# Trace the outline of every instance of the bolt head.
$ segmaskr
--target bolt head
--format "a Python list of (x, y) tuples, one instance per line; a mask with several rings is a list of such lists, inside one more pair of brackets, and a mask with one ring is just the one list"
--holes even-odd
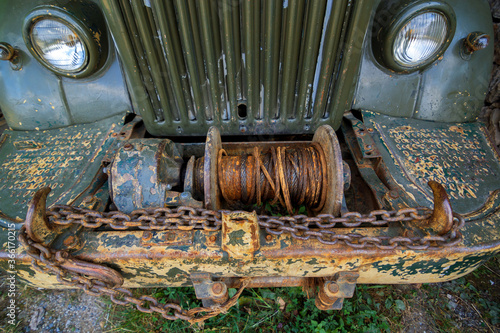
[(217, 238), (215, 235), (213, 235), (209, 237), (209, 239), (211, 242), (215, 242)]
[(124, 145), (124, 149), (127, 150), (131, 150), (133, 148), (132, 144), (128, 143)]
[(267, 241), (271, 241), (273, 239), (272, 235), (266, 235), (266, 239)]
[(10, 45), (6, 43), (0, 43), (0, 60), (4, 60), (8, 61), (12, 59), (14, 56), (14, 50), (11, 45)]
[(216, 282), (212, 284), (211, 290), (214, 295), (222, 295), (225, 291), (224, 284), (220, 282)]
[(327, 287), (328, 292), (335, 294), (339, 292), (339, 287), (337, 283), (333, 282), (328, 282), (326, 287)]

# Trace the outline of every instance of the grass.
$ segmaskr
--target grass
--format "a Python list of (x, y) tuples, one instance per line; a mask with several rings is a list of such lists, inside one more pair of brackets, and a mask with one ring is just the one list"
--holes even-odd
[[(435, 284), (411, 285), (358, 285), (353, 298), (345, 300), (343, 309), (339, 311), (321, 311), (316, 308), (313, 299), (307, 299), (301, 288), (279, 288), (249, 289), (244, 291), (236, 305), (226, 313), (210, 319), (200, 325), (192, 325), (183, 321), (166, 321), (159, 315), (151, 315), (142, 313), (129, 307), (113, 306), (110, 331), (137, 332), (376, 332), (405, 332), (411, 328), (417, 331), (448, 332), (500, 332), (500, 256), (496, 256), (485, 265), (469, 275), (450, 282)], [(163, 302), (171, 302), (175, 300), (185, 309), (200, 306), (202, 301), (197, 300), (193, 288), (154, 289), (153, 294)], [(135, 291), (139, 293), (152, 293), (146, 289)]]

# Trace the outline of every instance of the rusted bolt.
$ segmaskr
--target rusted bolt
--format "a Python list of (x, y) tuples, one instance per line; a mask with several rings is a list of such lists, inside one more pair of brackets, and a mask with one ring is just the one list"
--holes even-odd
[(133, 145), (128, 143), (124, 145), (124, 149), (127, 150), (131, 150), (133, 147)]
[(149, 231), (144, 231), (143, 236), (142, 234), (142, 239), (146, 241), (151, 239), (152, 237), (152, 233)]
[(266, 234), (266, 239), (267, 241), (271, 241), (273, 239), (272, 235), (268, 234), (267, 236)]
[(389, 192), (389, 196), (394, 199), (395, 199), (399, 198), (399, 194), (397, 190), (392, 190)]
[(337, 283), (333, 282), (329, 282), (328, 284), (327, 282), (327, 288), (328, 292), (335, 294), (339, 292), (339, 287)]
[(217, 238), (215, 235), (213, 235), (209, 237), (209, 241), (211, 242), (215, 242)]
[(366, 146), (365, 144), (365, 148), (368, 152), (369, 151), (373, 150), (373, 146), (368, 144)]
[(374, 131), (373, 128), (368, 128), (368, 131), (371, 133)]
[(118, 133), (112, 133), (112, 137), (114, 137), (118, 136)]
[(172, 241), (175, 239), (175, 235), (172, 233), (168, 233), (167, 238), (167, 240)]
[(225, 290), (223, 283), (219, 282), (216, 282), (212, 284), (211, 291), (214, 295), (222, 295), (224, 292), (224, 288)]
[(360, 136), (364, 136), (366, 134), (364, 130), (365, 129), (359, 129), (358, 133), (359, 133)]

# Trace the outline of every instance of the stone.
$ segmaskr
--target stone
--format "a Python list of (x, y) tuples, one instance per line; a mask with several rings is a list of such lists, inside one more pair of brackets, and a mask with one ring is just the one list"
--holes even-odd
[(29, 326), (31, 330), (37, 330), (39, 325), (43, 322), (44, 317), (45, 313), (45, 309), (41, 306), (39, 306), (35, 311), (31, 317)]

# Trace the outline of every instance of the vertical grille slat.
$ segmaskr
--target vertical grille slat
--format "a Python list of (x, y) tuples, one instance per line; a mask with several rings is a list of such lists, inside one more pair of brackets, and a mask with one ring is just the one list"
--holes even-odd
[(283, 61), (283, 70), (281, 90), (281, 96), (280, 117), (283, 123), (293, 116), (293, 112), (296, 87), (296, 82), (298, 70), (298, 64), (300, 52), (300, 46), (302, 31), (303, 14), (305, 11), (305, 0), (297, 0), (289, 3), (289, 7), (285, 8), (286, 14), (286, 25)]
[(264, 78), (263, 86), (265, 87), (264, 92), (264, 120), (267, 124), (272, 117), (276, 117), (275, 112), (277, 109), (278, 95), (277, 97), (279, 73), (279, 63), (281, 28), (282, 23), (281, 20), (283, 5), (279, 1), (265, 0), (265, 15), (264, 50)]
[[(205, 122), (208, 106), (205, 102), (203, 87), (205, 87), (205, 82), (201, 79), (204, 78), (204, 72), (201, 72), (203, 64), (199, 65), (202, 60), (202, 56), (197, 52), (195, 43), (192, 37), (194, 33), (190, 20), (188, 4), (185, 0), (177, 0), (175, 8), (176, 9), (177, 19), (179, 22), (179, 34), (186, 65), (196, 111), (195, 116), (199, 123)], [(169, 21), (171, 22), (175, 16), (173, 16)]]
[(131, 5), (134, 16), (140, 37), (147, 55), (151, 75), (157, 88), (156, 90), (160, 104), (163, 110), (164, 121), (168, 123), (172, 122), (173, 118), (171, 114), (171, 107), (169, 104), (170, 99), (168, 97), (167, 93), (170, 88), (165, 83), (163, 79), (161, 66), (159, 58), (151, 35), (149, 31), (150, 29), (150, 23), (147, 19), (146, 11), (142, 1), (138, 0), (132, 0)]
[(309, 3), (306, 27), (304, 34), (304, 45), (301, 51), (301, 66), (300, 75), (298, 81), (299, 82), (297, 103), (293, 117), (302, 119), (307, 117), (313, 88), (313, 83), (320, 44), (321, 34), (317, 33), (322, 29), (325, 16), (326, 0), (316, 0)]
[(199, 13), (203, 51), (205, 58), (205, 65), (209, 79), (208, 84), (211, 93), (212, 113), (213, 111), (212, 118), (208, 118), (219, 122), (222, 117), (222, 103), (219, 80), (218, 65), (218, 61), (216, 57), (217, 49), (217, 38), (213, 33), (213, 29), (210, 16), (211, 12), (210, 3), (209, 1), (201, 1), (198, 3), (199, 9)]
[(321, 62), (319, 71), (316, 72), (317, 80), (315, 77), (316, 87), (315, 96), (313, 100), (312, 113), (312, 123), (317, 123), (320, 118), (324, 115), (328, 100), (328, 94), (334, 71), (336, 62), (339, 56), (337, 55), (341, 41), (341, 35), (337, 32), (342, 30), (348, 2), (346, 1), (335, 1), (329, 15), (328, 8), (327, 7), (327, 15), (331, 16), (329, 20), (324, 20), (327, 24), (326, 30), (323, 36), (323, 48), (321, 56)]
[(231, 121), (237, 121), (237, 115), (238, 93), (241, 95), (241, 91), (238, 91), (238, 88), (241, 89), (241, 83), (238, 84), (239, 79), (238, 74), (238, 66), (241, 66), (241, 61), (238, 61), (240, 55), (239, 42), (239, 31), (235, 34), (234, 27), (234, 14), (233, 5), (237, 6), (237, 2), (223, 1), (221, 10), (220, 12), (222, 20), (222, 31), (224, 52), (225, 56), (224, 58), (225, 62), (227, 86), (227, 98), (229, 106), (230, 118)]
[(188, 113), (192, 120), (194, 117), (192, 105), (190, 97), (185, 95), (185, 91), (183, 82), (183, 76), (185, 75), (184, 64), (182, 60), (182, 63), (175, 53), (173, 37), (168, 26), (168, 18), (166, 14), (166, 9), (164, 1), (153, 2), (154, 11), (163, 42), (161, 44), (165, 58), (167, 70), (164, 75), (169, 75), (171, 83), (173, 87), (173, 92), (178, 110), (186, 110), (189, 112), (180, 112), (178, 116), (183, 124), (187, 124), (188, 120)]
[(255, 47), (259, 45), (254, 41), (259, 38), (259, 27), (255, 25), (256, 16), (255, 3), (260, 5), (260, 1), (251, 2), (249, 1), (243, 1), (242, 8), (242, 23), (243, 45), (244, 49), (242, 55), (242, 59), (245, 70), (246, 83), (247, 113), (247, 121), (254, 121), (255, 115), (259, 116), (259, 103), (258, 99), (259, 89), (259, 69), (258, 65), (259, 49)]
[[(150, 72), (148, 68), (149, 66), (145, 52), (139, 38), (130, 38), (133, 48), (131, 49), (135, 52), (137, 61), (144, 85), (150, 98), (151, 103), (154, 111), (154, 118), (158, 121), (163, 121), (163, 115), (161, 112), (161, 107), (159, 101), (156, 97), (156, 89)], [(129, 34), (132, 36), (139, 36), (139, 34), (130, 5), (128, 1), (121, 1), (120, 5), (128, 24)], [(129, 41), (125, 37), (123, 41)]]
[(345, 41), (344, 52), (342, 55), (342, 61), (339, 60), (340, 65), (338, 73), (346, 73), (346, 75), (338, 76), (333, 92), (329, 95), (335, 97), (327, 108), (328, 116), (332, 118), (332, 123), (340, 123), (344, 112), (335, 112), (338, 110), (348, 110), (352, 102), (354, 85), (355, 87), (357, 73), (348, 70), (351, 68), (358, 65), (360, 61), (365, 32), (368, 28), (370, 18), (372, 11), (366, 9), (372, 1), (368, 0), (358, 0), (355, 6), (351, 4), (352, 17), (351, 21), (351, 25), (356, 27), (356, 29), (343, 29), (345, 36)]
[(172, 0), (100, 0), (123, 63), (134, 106), (143, 116), (148, 130), (155, 135), (204, 135), (211, 125), (219, 126), (223, 134), (285, 134), (312, 133), (319, 125), (327, 123), (338, 126), (343, 112), (352, 105), (352, 94), (361, 57), (362, 42), (374, 4), (365, 0)]

